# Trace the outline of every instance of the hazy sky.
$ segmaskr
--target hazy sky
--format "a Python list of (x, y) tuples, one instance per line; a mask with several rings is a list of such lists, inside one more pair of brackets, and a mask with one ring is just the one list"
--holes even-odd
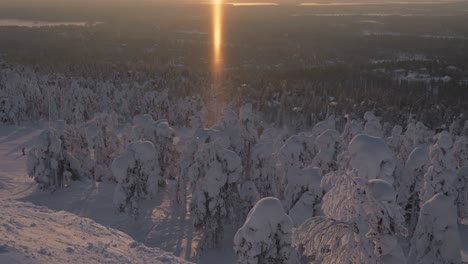
[[(76, 6), (93, 8), (93, 6), (114, 6), (123, 4), (128, 5), (136, 5), (170, 3), (174, 4), (183, 3), (198, 3), (209, 2), (213, 0), (0, 0), (0, 6), (9, 7), (21, 7), (19, 8), (28, 7), (32, 8), (45, 7), (71, 7)], [(394, 2), (409, 2), (413, 3), (420, 2), (452, 2), (456, 1), (460, 2), (464, 2), (468, 0), (223, 0), (228, 3), (239, 2), (263, 2), (285, 4), (294, 4), (306, 2), (326, 3), (365, 2), (375, 3)]]

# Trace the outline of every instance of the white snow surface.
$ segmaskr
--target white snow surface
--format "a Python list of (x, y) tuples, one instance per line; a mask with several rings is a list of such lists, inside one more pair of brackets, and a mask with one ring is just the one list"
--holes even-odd
[(11, 250), (21, 254), (22, 258), (18, 259), (10, 255), (5, 260), (0, 252), (0, 264), (9, 259), (13, 263), (23, 263), (23, 256), (33, 263), (154, 263), (189, 263), (157, 248), (151, 248), (134, 241), (131, 237), (124, 233), (108, 227), (103, 226), (90, 219), (81, 217), (64, 211), (54, 211), (45, 207), (23, 202), (3, 199), (0, 203), (0, 243), (5, 251), (9, 252)]

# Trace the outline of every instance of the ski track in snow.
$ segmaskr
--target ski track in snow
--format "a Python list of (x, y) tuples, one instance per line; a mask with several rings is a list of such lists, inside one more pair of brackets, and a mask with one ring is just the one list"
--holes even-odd
[(37, 136), (40, 130), (36, 128), (26, 127), (21, 127), (0, 125), (0, 200), (5, 199), (14, 199), (23, 197), (31, 193), (35, 186), (33, 180), (26, 175), (26, 156), (22, 156), (22, 149), (24, 146), (27, 150), (34, 145), (34, 137)]
[[(112, 198), (114, 185), (102, 183), (96, 185), (86, 181), (74, 183), (71, 187), (54, 193), (44, 192), (38, 190), (33, 180), (27, 176), (26, 167), (26, 156), (22, 156), (22, 148), (26, 147), (26, 152), (33, 146), (35, 137), (41, 132), (40, 128), (29, 126), (24, 127), (0, 125), (0, 263), (136, 263), (188, 263), (183, 260), (161, 249), (146, 246), (142, 243), (147, 232), (161, 232), (160, 228), (147, 219), (152, 219), (152, 210), (155, 201), (151, 201), (153, 206), (148, 208), (146, 218), (139, 223), (132, 223), (124, 216), (114, 214), (112, 210)], [(153, 234), (156, 239), (147, 244), (158, 246), (162, 244), (161, 237)], [(183, 221), (177, 221), (174, 226), (182, 223), (191, 228), (191, 224)], [(162, 237), (168, 239), (169, 245), (172, 237), (168, 234)], [(156, 202), (156, 207), (162, 202)], [(126, 231), (130, 236), (126, 234), (120, 231)], [(172, 245), (165, 248), (170, 250)], [(160, 217), (167, 217), (167, 213)], [(168, 229), (167, 225), (162, 228)]]

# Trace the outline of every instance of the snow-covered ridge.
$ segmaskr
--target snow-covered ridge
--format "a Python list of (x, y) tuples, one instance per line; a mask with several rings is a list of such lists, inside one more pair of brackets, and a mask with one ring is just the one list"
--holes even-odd
[(23, 202), (8, 200), (1, 200), (0, 205), (0, 263), (189, 263), (157, 248), (151, 248), (137, 242), (123, 232), (101, 225), (91, 220), (63, 211), (54, 211), (47, 208)]

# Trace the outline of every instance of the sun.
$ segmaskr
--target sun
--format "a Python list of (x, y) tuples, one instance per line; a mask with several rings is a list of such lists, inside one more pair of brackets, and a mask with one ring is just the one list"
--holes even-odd
[(220, 70), (219, 67), (221, 67), (222, 61), (222, 45), (223, 23), (223, 0), (213, 0), (213, 30), (212, 28), (213, 36), (213, 61), (215, 70)]

